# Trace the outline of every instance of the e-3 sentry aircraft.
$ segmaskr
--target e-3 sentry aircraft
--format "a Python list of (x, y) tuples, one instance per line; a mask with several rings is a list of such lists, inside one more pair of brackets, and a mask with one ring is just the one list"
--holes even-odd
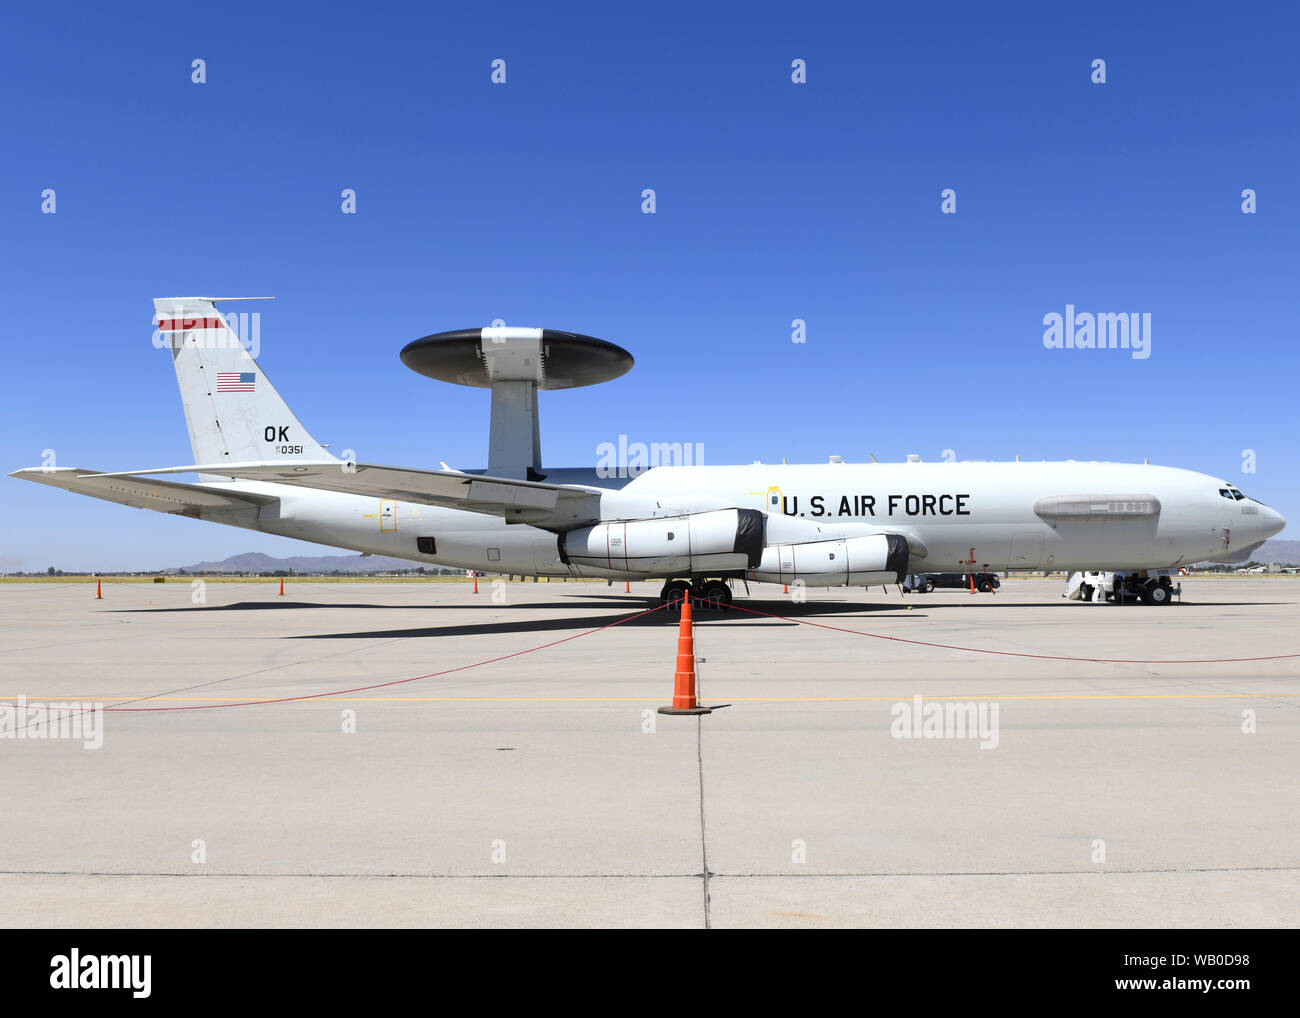
[[(410, 343), (400, 355), (408, 367), (433, 378), (492, 389), (489, 464), (486, 470), (402, 468), (338, 459), (315, 440), (287, 405), (214, 305), (225, 298), (156, 298), (156, 341), (173, 356), (195, 461), (189, 465), (108, 473), (76, 468), (26, 468), (11, 475), (114, 502), (419, 563), (526, 576), (665, 579), (662, 598), (676, 600), (689, 585), (697, 595), (730, 603), (729, 579), (851, 587), (900, 582), (906, 574), (979, 568), (1128, 571), (1135, 592), (1151, 605), (1169, 602), (1169, 580), (1158, 572), (1201, 560), (1238, 558), (1285, 527), (1285, 518), (1220, 478), (1172, 467), (1101, 462), (957, 462), (851, 463), (655, 466), (643, 471), (542, 468), (536, 391), (593, 384), (623, 375), (633, 364), (626, 350), (596, 338), (552, 330), (497, 327), (434, 334)], [(165, 479), (159, 475), (197, 473), (197, 484)]]

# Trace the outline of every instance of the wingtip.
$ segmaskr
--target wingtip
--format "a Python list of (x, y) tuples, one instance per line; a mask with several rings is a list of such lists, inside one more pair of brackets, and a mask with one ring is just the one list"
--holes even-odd
[(57, 467), (37, 466), (33, 467), (21, 468), (12, 472), (8, 476), (23, 479), (31, 479), (33, 475), (44, 476), (59, 474), (70, 474), (82, 475), (89, 473), (81, 468), (67, 467)]

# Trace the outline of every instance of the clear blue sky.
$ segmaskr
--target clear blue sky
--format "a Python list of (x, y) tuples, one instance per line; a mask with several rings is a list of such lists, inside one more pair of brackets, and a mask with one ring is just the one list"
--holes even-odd
[[(4, 151), (0, 166), (6, 360), (0, 464), (9, 472), (54, 449), (60, 465), (122, 470), (191, 461), (170, 358), (150, 345), (153, 296), (276, 294), (262, 309), (261, 364), (315, 436), (375, 463), (478, 466), (486, 461), (488, 395), (419, 378), (397, 360), (404, 343), (430, 332), (505, 322), (591, 333), (628, 347), (638, 366), (610, 385), (542, 395), (545, 463), (592, 466), (600, 441), (701, 442), (706, 462), (927, 457), (1143, 460), (1222, 474), (1295, 520), (1300, 517), (1296, 395), (1300, 132), (1299, 18), (1289, 5), (833, 5), (355, 4), (9, 5), (0, 49)], [(167, 567), (249, 550), (319, 553), (318, 547), (120, 507), (0, 477), (0, 569)], [(1044, 314), (1078, 311), (1151, 313), (1153, 356), (1043, 348)], [(340, 213), (341, 189), (356, 189), (358, 214)], [(940, 214), (942, 189), (956, 189), (957, 215)], [(1242, 189), (1257, 191), (1258, 213), (1241, 214)], [(56, 189), (57, 213), (41, 215), (42, 189)], [(642, 189), (656, 189), (657, 214), (641, 214)], [(807, 320), (807, 344), (790, 342), (793, 318)], [(490, 83), (492, 59), (506, 60), (507, 84)], [(207, 61), (207, 84), (190, 83), (193, 59)], [(790, 82), (793, 59), (807, 60), (807, 84)], [(1107, 84), (1090, 82), (1093, 59), (1107, 60)], [(1242, 449), (1256, 450), (1258, 473), (1242, 474)]]

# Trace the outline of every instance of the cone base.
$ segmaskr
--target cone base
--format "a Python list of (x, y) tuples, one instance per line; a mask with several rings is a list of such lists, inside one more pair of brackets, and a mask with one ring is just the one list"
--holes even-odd
[(712, 713), (712, 708), (705, 707), (687, 708), (661, 707), (657, 709), (657, 713), (669, 715), (700, 715)]

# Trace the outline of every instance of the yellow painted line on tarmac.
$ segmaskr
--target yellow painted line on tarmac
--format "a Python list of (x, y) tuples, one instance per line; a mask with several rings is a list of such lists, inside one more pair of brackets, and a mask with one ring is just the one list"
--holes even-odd
[[(664, 696), (636, 697), (346, 697), (325, 694), (287, 698), (155, 696), (140, 694), (135, 696), (78, 696), (62, 695), (25, 698), (31, 703), (67, 702), (180, 702), (270, 704), (285, 702), (386, 703), (658, 703)], [(896, 702), (910, 700), (919, 695), (928, 700), (1042, 700), (1046, 701), (1093, 700), (1177, 700), (1300, 697), (1300, 692), (1259, 692), (1160, 694), (979, 694), (964, 692), (951, 694), (913, 693), (888, 696), (761, 697), (734, 697), (710, 693), (709, 699), (740, 703)], [(0, 703), (11, 702), (14, 698), (0, 697)]]

